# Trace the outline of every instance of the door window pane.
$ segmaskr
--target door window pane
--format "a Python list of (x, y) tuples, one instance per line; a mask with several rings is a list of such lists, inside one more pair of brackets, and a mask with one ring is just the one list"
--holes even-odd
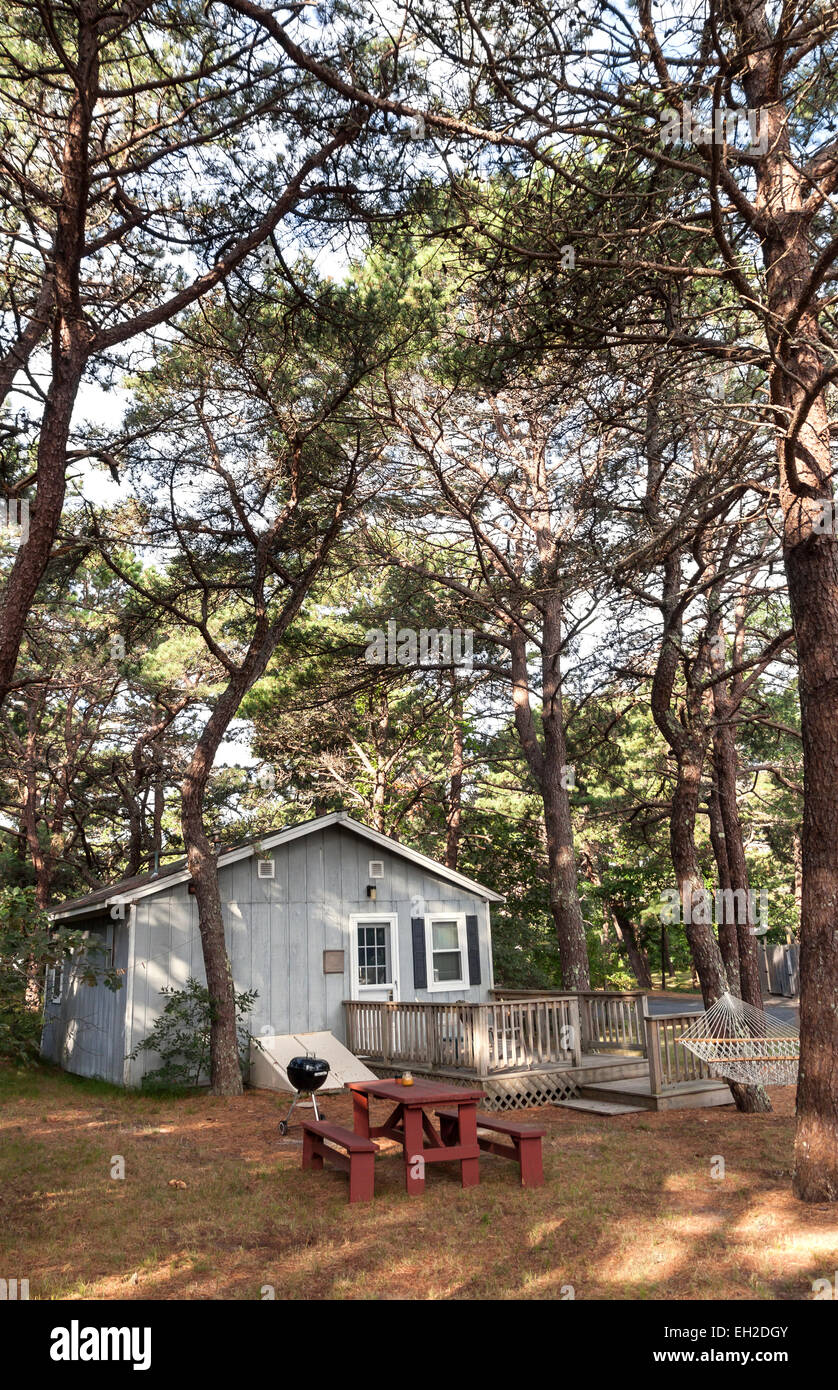
[(390, 958), (390, 931), (389, 924), (358, 923), (357, 934), (359, 981), (360, 985), (375, 986), (391, 984)]

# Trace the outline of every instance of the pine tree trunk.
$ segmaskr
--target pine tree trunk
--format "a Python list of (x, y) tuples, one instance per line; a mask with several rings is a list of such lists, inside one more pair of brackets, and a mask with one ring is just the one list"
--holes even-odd
[(662, 989), (666, 990), (666, 978), (674, 973), (670, 953), (668, 931), (665, 923), (661, 923), (660, 944), (661, 982)]
[[(731, 890), (746, 894), (744, 898), (735, 899), (736, 923), (725, 923), (725, 930), (732, 929), (735, 936), (739, 969), (738, 987), (732, 987), (732, 991), (755, 1008), (762, 1009), (763, 1003), (758, 971), (757, 940), (752, 931), (755, 923), (736, 788), (737, 758), (732, 727), (727, 721), (714, 732), (714, 755)], [(729, 1082), (738, 1110), (748, 1113), (769, 1113), (773, 1108), (764, 1086)], [(745, 901), (744, 914), (740, 914), (739, 904)], [(723, 929), (719, 924), (720, 944)]]
[(838, 575), (834, 537), (812, 537), (807, 544), (796, 545), (786, 557), (798, 649), (806, 795), (802, 839), (803, 876), (800, 959), (800, 1017), (801, 1049), (798, 1081), (794, 1189), (801, 1201), (838, 1201)]
[(590, 989), (590, 971), (585, 931), (579, 898), (569, 792), (570, 780), (563, 720), (560, 659), (561, 637), (561, 605), (557, 596), (551, 594), (545, 605), (543, 629), (542, 684), (542, 722), (544, 733), (544, 758), (541, 790), (544, 805), (550, 872), (550, 901), (558, 936), (564, 988), (575, 991)]
[[(699, 979), (706, 1009), (728, 989), (728, 981), (719, 945), (713, 930), (706, 904), (706, 891), (699, 867), (694, 835), (699, 798), (702, 751), (698, 740), (689, 740), (679, 761), (678, 778), (673, 798), (670, 831), (671, 852), (685, 917), (690, 916), (693, 920), (685, 923), (686, 934)], [(738, 1110), (745, 1113), (764, 1113), (772, 1109), (764, 1088), (728, 1082)]]
[(733, 991), (753, 1007), (762, 1010), (763, 1002), (758, 967), (757, 939), (755, 934), (756, 922), (751, 893), (737, 794), (738, 762), (730, 710), (717, 690), (716, 711), (720, 722), (714, 732), (713, 749), (720, 808), (724, 831), (731, 890), (741, 895), (735, 900), (736, 922), (732, 924), (737, 937), (739, 966), (739, 988)]
[(198, 909), (199, 927), (206, 978), (212, 1009), (210, 1040), (210, 1064), (212, 1094), (226, 1096), (242, 1094), (243, 1088), (236, 1029), (234, 981), (225, 941), (216, 857), (203, 826), (203, 797), (205, 785), (203, 751), (199, 746), (184, 782), (182, 793), (182, 817), (184, 838), (187, 848), (187, 859)]
[(68, 116), (66, 137), (59, 164), (60, 190), (56, 213), (56, 231), (52, 250), (54, 311), (51, 326), (51, 371), (38, 440), (34, 506), (30, 517), (28, 541), (20, 546), (5, 585), (0, 608), (0, 702), (5, 699), (12, 684), (27, 618), (49, 561), (62, 516), (66, 484), (66, 452), (73, 411), (90, 350), (90, 336), (80, 286), (90, 180), (88, 148), (99, 77), (98, 43), (95, 6), (78, 12), (77, 54), (71, 69), (76, 86)]
[(791, 142), (792, 121), (779, 79), (781, 68), (771, 43), (761, 43), (767, 29), (765, 7), (750, 0), (733, 11), (747, 58), (741, 78), (749, 107), (760, 111), (760, 136), (766, 152), (755, 164), (755, 208), (766, 273), (766, 332), (772, 355), (771, 396), (777, 430), (785, 565), (797, 648), (805, 788), (802, 839), (803, 880), (800, 939), (800, 1062), (798, 1078), (794, 1184), (795, 1196), (809, 1202), (838, 1201), (838, 555), (834, 524), (830, 429), (823, 375), (826, 353), (820, 322), (818, 296), (809, 292), (818, 242), (811, 225), (818, 203)]
[[(795, 832), (793, 839), (794, 876), (794, 897), (796, 921), (799, 925), (802, 915), (802, 891), (803, 883), (802, 860), (802, 844), (800, 832)], [(787, 925), (786, 930), (786, 938), (787, 944), (791, 944), (795, 938), (791, 926)]]
[(579, 901), (568, 785), (568, 773), (562, 715), (559, 660), (559, 604), (556, 598), (544, 620), (542, 669), (543, 674), (542, 722), (544, 733), (544, 746), (539, 742), (531, 709), (525, 638), (521, 629), (513, 631), (510, 646), (515, 725), (529, 767), (542, 798), (547, 847), (551, 913), (554, 921), (564, 988), (570, 990), (590, 990), (590, 971), (584, 925)]
[(611, 905), (616, 931), (625, 946), (630, 966), (640, 989), (652, 990), (651, 972), (647, 955), (638, 944), (634, 926), (626, 912), (619, 905)]
[[(464, 740), (462, 716), (462, 702), (455, 692), (452, 705), (452, 743), (449, 773), (449, 789), (446, 819), (446, 847), (444, 860), (446, 867), (456, 871), (458, 860), (462, 819), (462, 793), (464, 762)], [(452, 676), (452, 684), (456, 677)]]
[[(724, 892), (730, 890), (732, 886), (725, 839), (725, 835), (718, 792), (717, 779), (710, 795), (708, 806), (711, 845), (716, 863), (719, 888)], [(741, 991), (738, 941), (735, 924), (724, 921), (718, 923), (718, 940), (731, 992), (739, 997)]]
[(225, 940), (216, 854), (207, 836), (203, 820), (206, 791), (215, 756), (222, 738), (240, 704), (247, 682), (247, 676), (240, 672), (218, 699), (196, 746), (181, 787), (181, 823), (187, 859), (197, 904), (203, 960), (212, 1011), (210, 1035), (210, 1073), (212, 1094), (228, 1096), (242, 1094), (243, 1086), (236, 1029), (234, 980)]
[[(800, 1063), (798, 1076), (794, 1192), (804, 1202), (838, 1201), (838, 548), (832, 504), (830, 429), (825, 398), (812, 390), (820, 369), (816, 322), (811, 314), (802, 316), (794, 349), (783, 344), (791, 371), (774, 373), (771, 399), (782, 408), (784, 420), (802, 418), (797, 436), (780, 441), (781, 498), (784, 515), (784, 555), (797, 650), (805, 790), (802, 841), (803, 874), (800, 941)], [(785, 236), (767, 248), (768, 278), (779, 308), (798, 293), (808, 272), (808, 259), (796, 236)]]

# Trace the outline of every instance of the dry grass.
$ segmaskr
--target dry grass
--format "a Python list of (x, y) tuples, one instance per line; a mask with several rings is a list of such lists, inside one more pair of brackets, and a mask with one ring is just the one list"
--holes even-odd
[[(264, 1284), (286, 1299), (553, 1299), (571, 1284), (577, 1299), (811, 1299), (813, 1281), (838, 1269), (838, 1211), (796, 1204), (790, 1190), (793, 1091), (776, 1091), (772, 1116), (740, 1116), (732, 1108), (605, 1118), (547, 1107), (531, 1114), (549, 1128), (545, 1151), (546, 1186), (523, 1192), (513, 1164), (484, 1155), (479, 1188), (461, 1190), (455, 1167), (431, 1170), (424, 1199), (406, 1198), (398, 1153), (390, 1150), (377, 1163), (375, 1204), (348, 1207), (346, 1181), (339, 1172), (302, 1173), (298, 1132), (280, 1141), (276, 1125), (287, 1098), (257, 1091), (231, 1101), (202, 1096), (152, 1099), (46, 1070), (25, 1074), (0, 1072), (0, 1275), (29, 1279), (31, 1298), (258, 1298)], [(351, 1124), (349, 1099), (339, 1095), (325, 1100), (328, 1118)], [(111, 1157), (118, 1154), (126, 1161), (126, 1180), (110, 1177)], [(726, 1160), (725, 1180), (710, 1177), (714, 1154)]]

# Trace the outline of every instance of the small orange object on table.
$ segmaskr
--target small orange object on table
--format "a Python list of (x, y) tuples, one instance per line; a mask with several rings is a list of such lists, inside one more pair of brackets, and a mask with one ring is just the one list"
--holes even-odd
[[(387, 1137), (401, 1144), (404, 1152), (406, 1190), (410, 1196), (424, 1193), (426, 1164), (456, 1161), (461, 1164), (461, 1186), (470, 1187), (479, 1183), (479, 1147), (477, 1137), (477, 1104), (485, 1096), (481, 1090), (456, 1087), (421, 1080), (405, 1086), (395, 1079), (348, 1083), (353, 1099), (353, 1127), (356, 1134), (367, 1139)], [(453, 1143), (445, 1144), (427, 1111), (440, 1105), (456, 1112), (457, 1135)], [(395, 1107), (382, 1125), (371, 1125), (370, 1098), (386, 1101)]]

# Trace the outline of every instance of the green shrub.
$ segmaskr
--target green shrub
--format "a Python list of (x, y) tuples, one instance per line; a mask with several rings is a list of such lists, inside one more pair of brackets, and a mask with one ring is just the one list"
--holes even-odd
[[(133, 1061), (141, 1052), (153, 1052), (160, 1056), (162, 1065), (144, 1076), (142, 1082), (143, 1089), (162, 1090), (179, 1090), (200, 1085), (209, 1079), (210, 1035), (214, 1009), (207, 987), (191, 977), (184, 989), (164, 988), (161, 993), (168, 1001), (149, 1035), (141, 1041), (129, 1056)], [(251, 1035), (242, 1018), (253, 1010), (258, 991), (244, 991), (235, 995), (240, 1064), (246, 1073)]]
[(630, 991), (638, 989), (637, 979), (627, 970), (615, 970), (606, 976), (605, 987), (608, 990), (621, 991)]

